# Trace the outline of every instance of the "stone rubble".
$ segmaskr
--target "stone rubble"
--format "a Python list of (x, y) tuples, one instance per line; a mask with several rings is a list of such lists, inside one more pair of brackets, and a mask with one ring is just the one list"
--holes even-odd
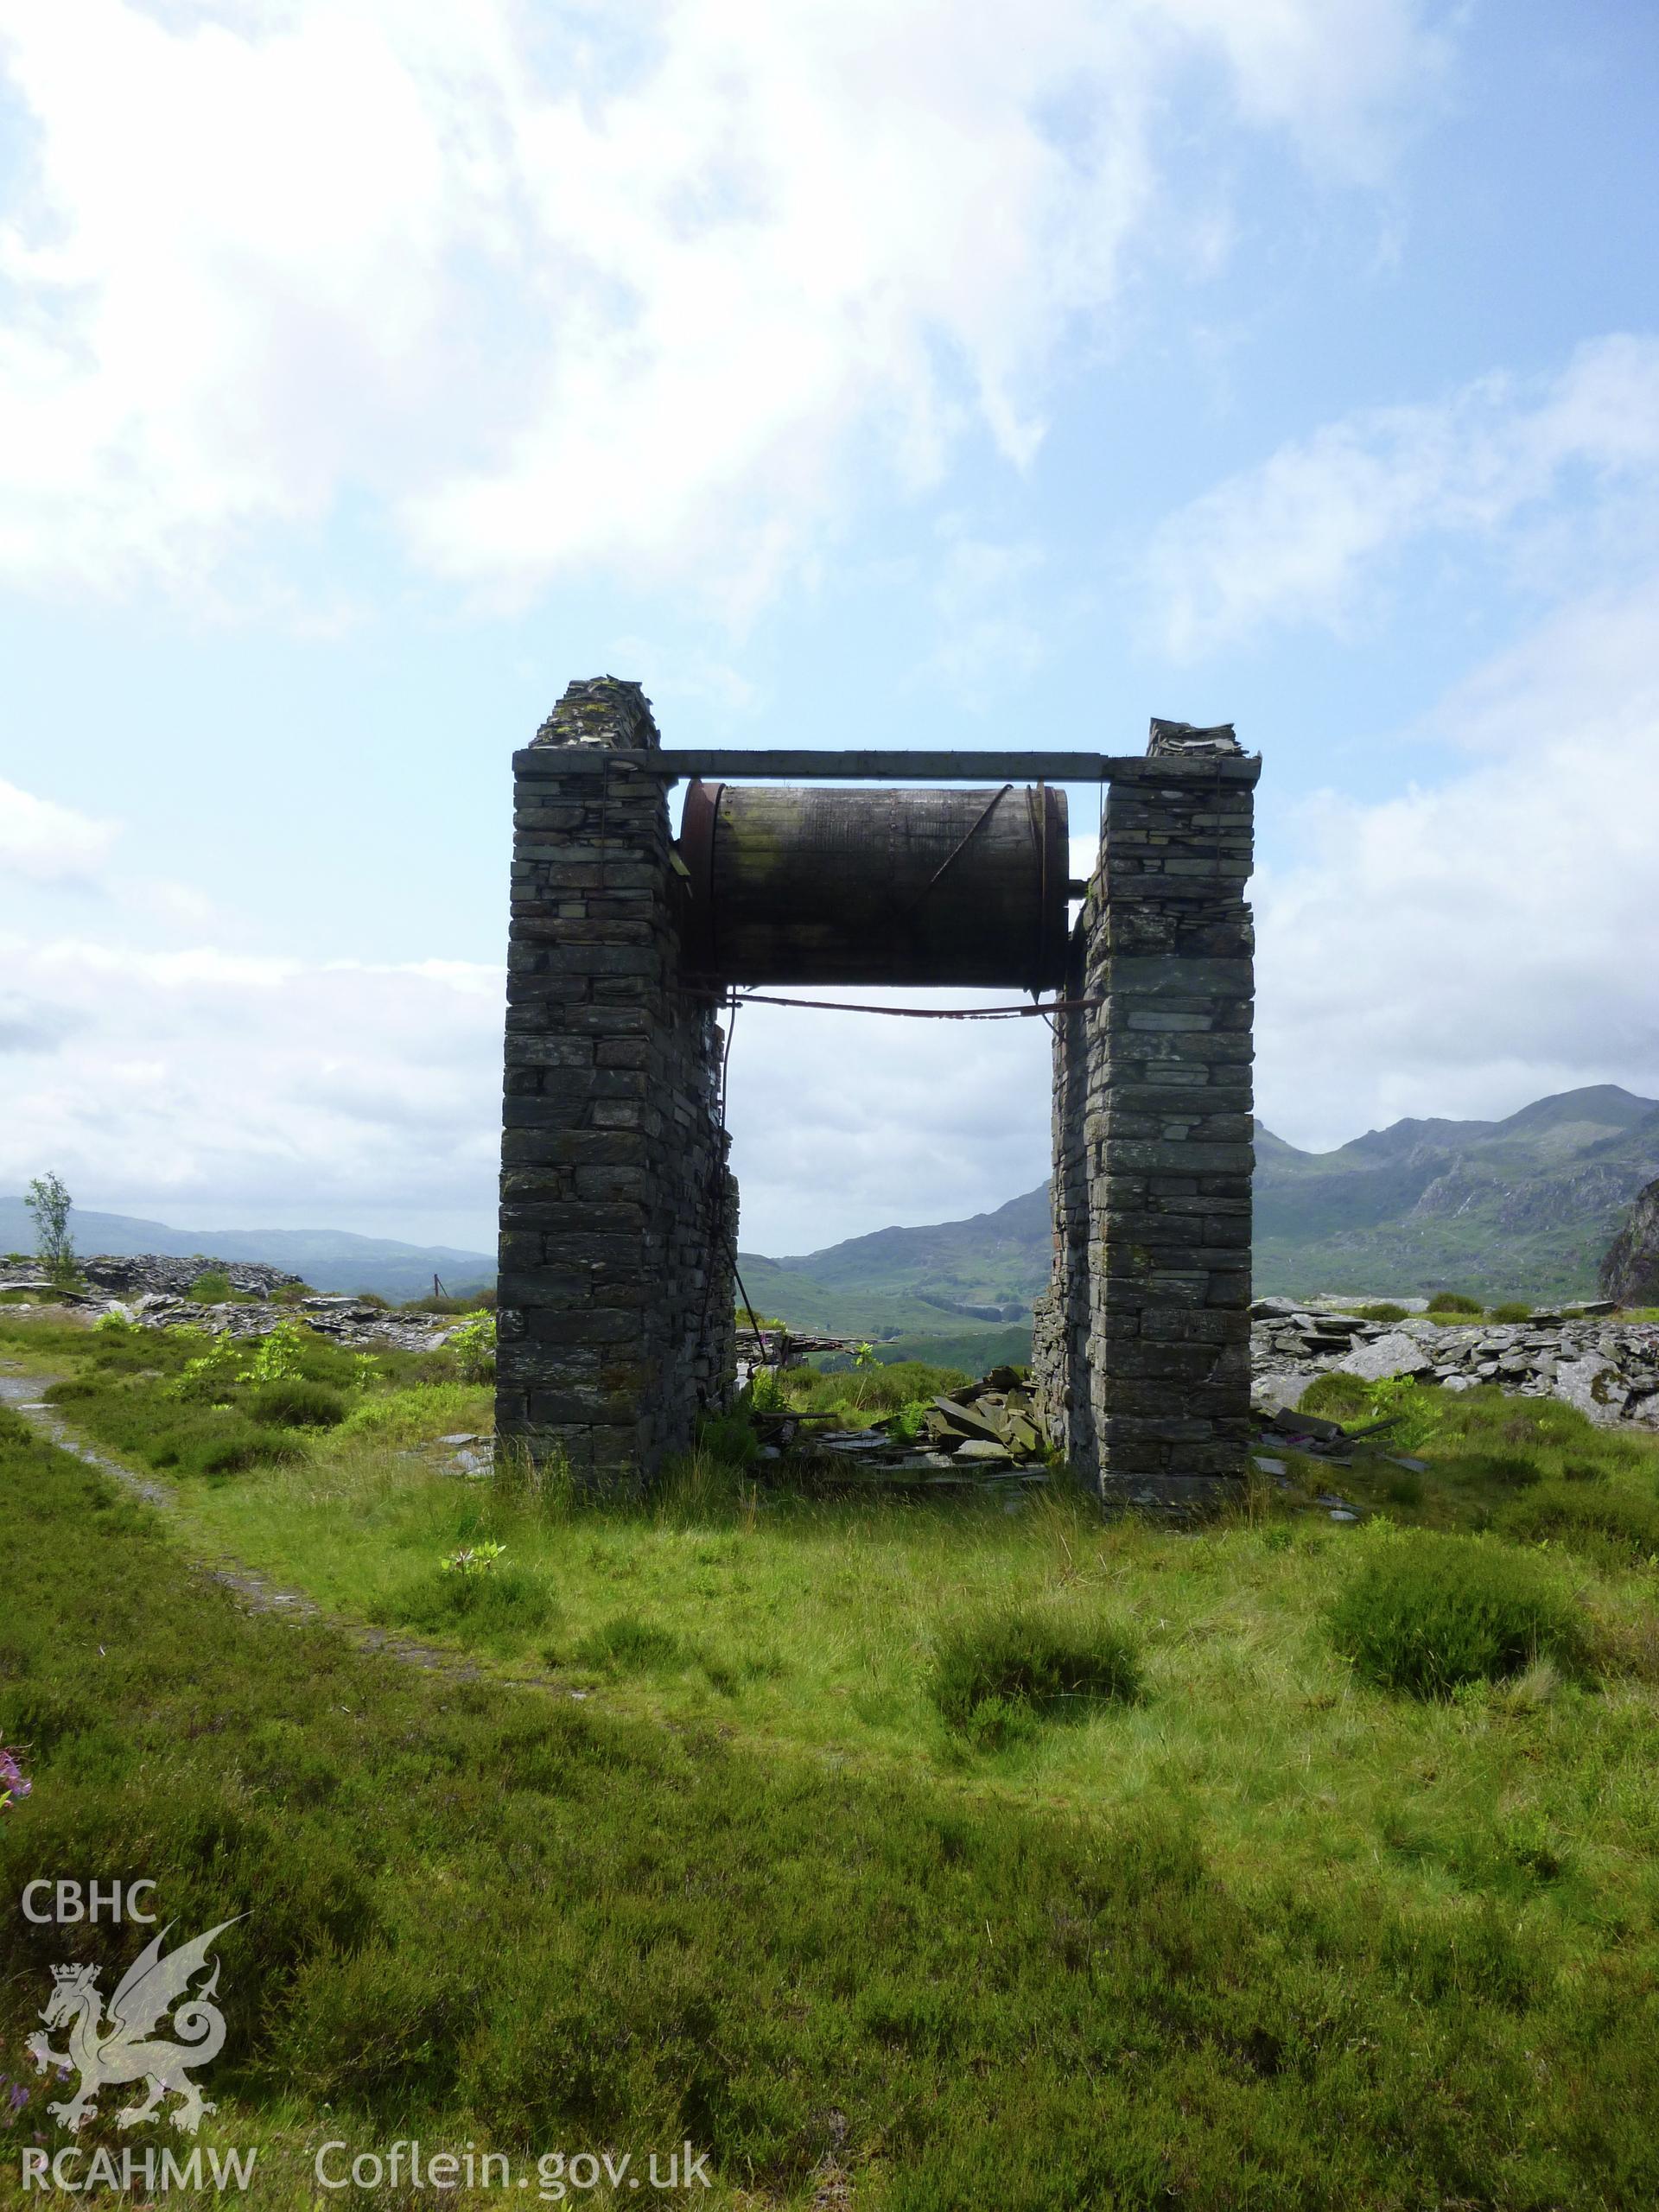
[[(302, 1278), (265, 1263), (230, 1262), (200, 1255), (186, 1257), (148, 1254), (131, 1255), (100, 1255), (76, 1261), (77, 1272), (92, 1294), (109, 1294), (125, 1298), (145, 1294), (164, 1294), (182, 1299), (200, 1276), (208, 1272), (223, 1274), (235, 1291), (264, 1299), (281, 1287), (299, 1283)], [(0, 1290), (16, 1288), (45, 1289), (51, 1287), (35, 1260), (0, 1262)]]
[[(264, 1265), (147, 1255), (129, 1258), (99, 1257), (77, 1262), (87, 1290), (56, 1291), (35, 1264), (0, 1263), (0, 1291), (16, 1289), (48, 1293), (65, 1305), (97, 1318), (107, 1314), (146, 1327), (187, 1326), (238, 1338), (261, 1337), (293, 1317), (302, 1319), (319, 1333), (348, 1347), (432, 1351), (442, 1345), (467, 1317), (399, 1313), (349, 1294), (315, 1294), (293, 1301), (274, 1298), (273, 1292), (302, 1279)], [(182, 1294), (203, 1273), (223, 1272), (233, 1286), (261, 1302), (206, 1305)]]
[(766, 1414), (760, 1418), (767, 1440), (760, 1456), (782, 1478), (818, 1487), (828, 1482), (866, 1487), (964, 1487), (1023, 1491), (1047, 1482), (1041, 1438), (1033, 1416), (1029, 1378), (1024, 1370), (1002, 1366), (950, 1397), (937, 1396), (926, 1409), (925, 1438), (912, 1440), (901, 1433), (896, 1414), (868, 1428), (840, 1429), (821, 1426), (823, 1416)]
[(1578, 1408), (1599, 1427), (1630, 1422), (1659, 1430), (1659, 1325), (1617, 1321), (1609, 1301), (1535, 1310), (1525, 1321), (1502, 1325), (1478, 1319), (1448, 1325), (1415, 1316), (1393, 1322), (1369, 1322), (1277, 1298), (1263, 1298), (1251, 1306), (1252, 1400), (1260, 1410), (1294, 1407), (1316, 1376), (1336, 1370), (1370, 1380), (1404, 1376), (1455, 1391), (1489, 1382), (1522, 1396), (1550, 1395)]

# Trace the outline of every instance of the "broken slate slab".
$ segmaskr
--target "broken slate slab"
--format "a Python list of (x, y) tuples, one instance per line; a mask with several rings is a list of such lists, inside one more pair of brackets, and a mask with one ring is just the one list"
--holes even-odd
[(1358, 1345), (1336, 1363), (1336, 1371), (1350, 1374), (1367, 1382), (1401, 1376), (1428, 1376), (1433, 1364), (1422, 1345), (1415, 1338), (1396, 1331)]
[(1281, 1433), (1310, 1438), (1322, 1441), (1331, 1441), (1343, 1438), (1346, 1433), (1340, 1423), (1315, 1414), (1286, 1411), (1271, 1416), (1270, 1426)]
[(1576, 1361), (1560, 1364), (1550, 1385), (1551, 1395), (1575, 1407), (1598, 1426), (1610, 1426), (1618, 1421), (1630, 1392), (1614, 1366), (1598, 1354), (1590, 1354)]
[(927, 1416), (930, 1431), (937, 1436), (954, 1436), (959, 1439), (972, 1439), (1001, 1445), (1001, 1433), (995, 1414), (944, 1396), (934, 1399)]

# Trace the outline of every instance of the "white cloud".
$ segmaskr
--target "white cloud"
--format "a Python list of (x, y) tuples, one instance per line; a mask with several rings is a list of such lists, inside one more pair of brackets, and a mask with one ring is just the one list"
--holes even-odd
[[(896, 1223), (920, 1224), (963, 1217), (996, 1207), (1047, 1177), (1050, 1144), (1051, 1032), (1040, 1019), (974, 1023), (753, 1006), (738, 1013), (729, 1067), (729, 1115), (741, 1195), (741, 1248), (785, 1257)], [(972, 1007), (1019, 1002), (1013, 990), (856, 990), (827, 994), (868, 1004)]]
[(117, 827), (34, 794), (0, 779), (0, 868), (10, 869), (35, 883), (84, 883), (94, 880), (101, 871), (117, 833)]
[(87, 937), (41, 939), (0, 933), (0, 957), (16, 995), (0, 1005), (0, 1053), (12, 1052), (0, 1143), (0, 1189), (16, 1189), (48, 1166), (62, 1174), (82, 1203), (165, 1214), (166, 1210), (339, 1225), (399, 1215), (417, 1236), (421, 1221), (465, 1215), (488, 1243), (498, 1147), (502, 976), (498, 969), (461, 963), (312, 963), (195, 946), (144, 951)]
[[(525, 597), (552, 575), (608, 563), (645, 580), (696, 578), (739, 617), (815, 554), (865, 477), (927, 485), (970, 429), (1021, 466), (1040, 439), (1042, 376), (1070, 322), (1110, 302), (1127, 241), (1145, 233), (1160, 206), (1154, 147), (1163, 100), (1207, 63), (1245, 127), (1287, 132), (1327, 168), (1376, 173), (1384, 141), (1445, 58), (1418, 0), (1031, 0), (1015, 19), (994, 0), (666, 0), (601, 11), (420, 0), (182, 0), (162, 16), (132, 0), (0, 0), (0, 54), (27, 127), (0, 262), (16, 308), (0, 337), (0, 570), (28, 587), (120, 591), (154, 579), (221, 602), (271, 531), (302, 538), (349, 497), (389, 511), (428, 569), (499, 598)], [(266, 578), (251, 595), (279, 608), (284, 588)]]
[(1449, 740), (1473, 748), (1475, 764), (1445, 785), (1366, 805), (1327, 794), (1307, 804), (1292, 828), (1306, 856), (1258, 874), (1252, 892), (1258, 919), (1258, 1113), (1279, 1135), (1318, 1150), (1406, 1115), (1497, 1117), (1548, 1093), (1610, 1080), (1659, 1097), (1659, 811), (1649, 803), (1659, 745), (1659, 578), (1621, 595), (1576, 605), (1457, 689), (1437, 708), (1433, 723)]
[[(1465, 533), (1493, 539), (1527, 512), (1587, 486), (1600, 511), (1621, 483), (1649, 488), (1659, 458), (1659, 338), (1617, 334), (1580, 346), (1559, 376), (1533, 383), (1503, 375), (1485, 376), (1434, 404), (1367, 410), (1281, 448), (1258, 467), (1224, 481), (1168, 518), (1152, 542), (1147, 573), (1161, 643), (1183, 658), (1248, 639), (1273, 625), (1314, 620), (1340, 630), (1348, 626), (1386, 556), (1428, 533)], [(1375, 594), (1363, 601), (1374, 617)]]
[[(1368, 805), (1328, 793), (1308, 804), (1281, 840), (1300, 855), (1258, 874), (1257, 1110), (1281, 1136), (1320, 1149), (1407, 1114), (1497, 1116), (1546, 1093), (1609, 1080), (1659, 1096), (1659, 812), (1649, 803), (1659, 742), (1659, 578), (1618, 595), (1578, 603), (1447, 695), (1430, 731), (1466, 749), (1449, 781)], [(488, 1244), (498, 1144), (501, 975), (481, 963), (312, 962), (187, 941), (143, 950), (86, 932), (44, 938), (21, 929), (0, 937), (0, 1051), (10, 1052), (0, 1143), (0, 1190), (54, 1166), (86, 1202), (180, 1218), (356, 1224)], [(1043, 1178), (1049, 1160), (1049, 1033), (1041, 1021), (963, 1026), (753, 1006), (740, 1014), (732, 1058), (731, 1107), (746, 1249), (798, 1252), (887, 1224), (957, 1217), (996, 1206)], [(1071, 866), (1085, 872), (1093, 825), (1078, 819)], [(1014, 993), (962, 992), (934, 1003), (1002, 1002)], [(923, 994), (851, 991), (831, 995), (912, 1003)]]

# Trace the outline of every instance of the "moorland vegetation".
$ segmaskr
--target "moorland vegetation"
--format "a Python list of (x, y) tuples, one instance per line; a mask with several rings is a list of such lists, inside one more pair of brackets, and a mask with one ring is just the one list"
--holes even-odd
[[(48, 1865), (158, 1878), (164, 1912), (191, 1929), (248, 1913), (224, 1947), (228, 2041), (203, 2139), (261, 2142), (266, 2202), (303, 2204), (321, 2138), (709, 2150), (717, 2205), (1316, 2207), (1609, 2207), (1659, 2202), (1659, 2113), (1649, 1994), (1659, 1964), (1659, 1442), (1592, 1425), (1556, 1402), (1323, 1377), (1309, 1400), (1338, 1418), (1395, 1414), (1418, 1470), (1377, 1458), (1343, 1475), (1360, 1521), (1333, 1525), (1320, 1502), (1329, 1471), (1286, 1448), (1289, 1484), (1254, 1483), (1234, 1514), (1198, 1533), (1101, 1518), (1058, 1470), (1033, 1503), (810, 1497), (766, 1482), (746, 1422), (717, 1422), (644, 1501), (585, 1499), (556, 1467), (480, 1470), (466, 1444), (490, 1430), (487, 1332), (435, 1352), (348, 1353), (290, 1319), (274, 1353), (183, 1331), (86, 1326), (44, 1307), (0, 1311), (0, 1363), (76, 1435), (166, 1495), (158, 1509), (1, 1408), (0, 1734), (31, 1787), (0, 1814), (0, 1866), (14, 1886)], [(124, 1959), (122, 1930), (10, 1923), (0, 1992), (0, 2052), (18, 2053), (58, 1958)], [(936, 1369), (790, 1376), (787, 1400), (853, 1424), (903, 1413), (953, 1379)], [(33, 2073), (0, 2057), (24, 2090), (13, 2134), (41, 2125)], [(249, 1594), (276, 1586), (315, 1605), (302, 1619)]]

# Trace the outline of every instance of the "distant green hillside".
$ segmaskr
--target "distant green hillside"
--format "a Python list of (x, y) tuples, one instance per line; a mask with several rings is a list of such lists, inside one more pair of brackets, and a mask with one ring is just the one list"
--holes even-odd
[[(1253, 1270), (1257, 1294), (1354, 1289), (1411, 1294), (1449, 1287), (1485, 1295), (1541, 1299), (1593, 1293), (1598, 1264), (1637, 1192), (1659, 1174), (1659, 1103), (1609, 1084), (1539, 1100), (1503, 1121), (1404, 1120), (1323, 1155), (1303, 1153), (1257, 1125)], [(992, 1212), (941, 1225), (882, 1230), (798, 1258), (743, 1257), (744, 1281), (761, 1307), (802, 1328), (879, 1337), (948, 1334), (967, 1324), (1022, 1321), (1049, 1279), (1051, 1237), (1046, 1187), (1042, 1185)]]

